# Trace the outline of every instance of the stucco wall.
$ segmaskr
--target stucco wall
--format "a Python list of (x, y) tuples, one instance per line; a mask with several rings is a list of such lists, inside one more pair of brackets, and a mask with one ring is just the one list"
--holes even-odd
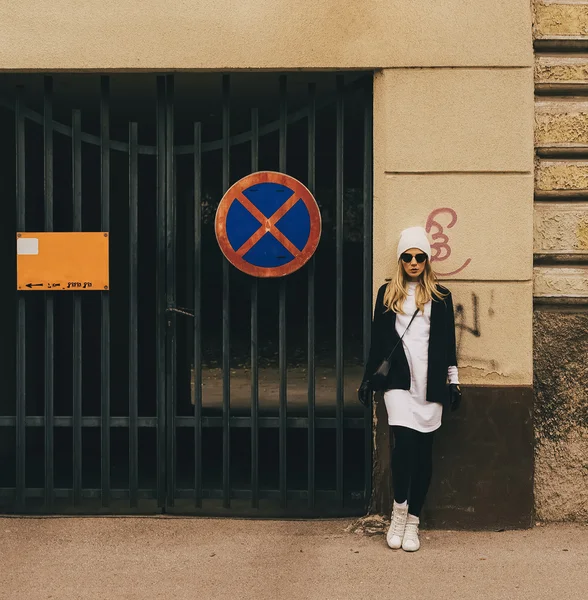
[(528, 0), (445, 0), (441, 2), (415, 2), (411, 0), (244, 0), (201, 0), (197, 2), (182, 0), (55, 0), (29, 0), (25, 2), (0, 2), (0, 68), (17, 70), (140, 69), (365, 68), (394, 66), (459, 65), (532, 65), (529, 27), (530, 11)]
[(533, 82), (531, 69), (396, 69), (384, 70), (376, 76), (374, 88), (374, 122), (383, 125), (374, 129), (374, 289), (393, 273), (398, 235), (403, 228), (419, 224), (427, 227), (433, 246), (433, 265), (453, 292), (462, 312), (458, 314), (461, 345), (459, 361), (461, 383), (487, 385), (530, 385), (532, 381), (532, 284), (533, 152)]

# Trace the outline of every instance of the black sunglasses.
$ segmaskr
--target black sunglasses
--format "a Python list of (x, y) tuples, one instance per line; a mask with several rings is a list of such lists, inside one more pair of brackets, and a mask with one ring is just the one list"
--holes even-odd
[(421, 253), (414, 255), (413, 255), (409, 253), (402, 253), (401, 256), (402, 261), (406, 263), (410, 263), (414, 257), (419, 264), (424, 262), (427, 258), (427, 254), (425, 253)]

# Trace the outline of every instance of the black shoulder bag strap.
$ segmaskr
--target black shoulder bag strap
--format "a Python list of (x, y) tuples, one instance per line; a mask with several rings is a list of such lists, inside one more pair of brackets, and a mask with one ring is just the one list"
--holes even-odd
[(387, 359), (388, 363), (391, 360), (392, 356), (398, 345), (399, 345), (409, 328), (417, 314), (419, 309), (417, 308), (412, 316), (411, 321), (410, 319), (409, 323), (404, 332), (398, 341), (395, 345), (393, 349), (390, 353)]
[(377, 390), (379, 386), (383, 384), (389, 372), (391, 359), (394, 352), (408, 330), (418, 312), (418, 307), (414, 313), (407, 327), (402, 335), (390, 353), (386, 360), (382, 361), (378, 368), (373, 375), (372, 378), (375, 390)]

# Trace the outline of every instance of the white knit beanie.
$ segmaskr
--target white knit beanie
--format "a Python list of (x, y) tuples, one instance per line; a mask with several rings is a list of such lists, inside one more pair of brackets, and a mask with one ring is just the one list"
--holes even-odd
[(397, 249), (397, 257), (399, 260), (402, 253), (411, 248), (417, 248), (426, 253), (430, 260), (431, 252), (430, 242), (427, 237), (426, 231), (423, 227), (417, 226), (404, 229), (401, 234)]

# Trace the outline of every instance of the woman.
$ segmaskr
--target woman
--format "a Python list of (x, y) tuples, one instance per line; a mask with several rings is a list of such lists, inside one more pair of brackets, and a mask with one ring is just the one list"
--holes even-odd
[(379, 289), (375, 306), (370, 353), (363, 381), (358, 391), (359, 400), (366, 406), (370, 401), (375, 381), (374, 373), (382, 362), (389, 357), (390, 367), (388, 374), (378, 382), (377, 389), (384, 389), (384, 397), (394, 448), (391, 461), (394, 497), (391, 525), (387, 535), (387, 542), (390, 548), (416, 552), (420, 546), (418, 534), (419, 519), (432, 474), (432, 448), (434, 432), (441, 426), (443, 404), (448, 402), (453, 410), (458, 408), (461, 396), (459, 386), (456, 353), (454, 314), (451, 292), (438, 283), (430, 264), (430, 245), (423, 227), (413, 227), (403, 230), (397, 248), (398, 268), (395, 277)]

